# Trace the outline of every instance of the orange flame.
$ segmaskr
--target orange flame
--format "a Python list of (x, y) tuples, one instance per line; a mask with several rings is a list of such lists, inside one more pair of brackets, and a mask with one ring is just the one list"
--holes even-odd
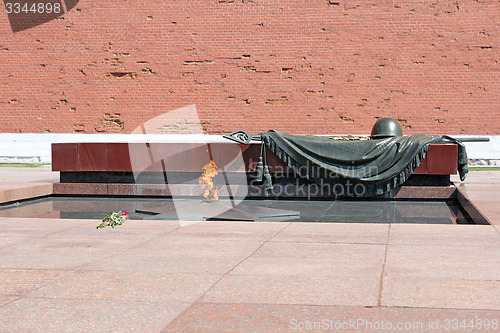
[(213, 182), (213, 178), (218, 174), (217, 166), (213, 160), (209, 161), (211, 162), (203, 166), (202, 171), (203, 169), (203, 173), (199, 179), (199, 183), (205, 191), (204, 193), (204, 197), (209, 200), (218, 200), (218, 188), (216, 188)]

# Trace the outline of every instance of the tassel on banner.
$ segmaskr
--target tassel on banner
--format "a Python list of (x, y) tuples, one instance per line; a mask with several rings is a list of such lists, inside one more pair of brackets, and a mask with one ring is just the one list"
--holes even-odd
[(266, 165), (264, 168), (264, 172), (265, 184), (264, 182), (265, 190), (267, 191), (271, 191), (273, 190), (273, 186), (271, 177), (268, 166)]
[(263, 176), (264, 170), (262, 157), (260, 157), (256, 168), (256, 181), (258, 182), (262, 182), (263, 180)]
[(267, 156), (265, 146), (263, 141), (263, 144), (261, 150), (261, 155), (263, 155), (264, 161), (264, 170), (263, 174), (264, 178), (264, 186), (266, 193), (272, 191), (273, 189), (272, 179), (269, 170), (267, 163)]
[(263, 165), (264, 165), (263, 161), (263, 157), (264, 149), (265, 149), (264, 142), (262, 142), (260, 152), (260, 156), (257, 164), (256, 171), (256, 181), (258, 182), (262, 182), (263, 180), (263, 169), (264, 171)]

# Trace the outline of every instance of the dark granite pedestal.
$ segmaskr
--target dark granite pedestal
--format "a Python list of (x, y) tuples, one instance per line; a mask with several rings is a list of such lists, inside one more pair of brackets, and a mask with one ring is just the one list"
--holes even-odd
[[(60, 172), (61, 182), (54, 185), (54, 194), (61, 195), (147, 196), (203, 197), (203, 190), (197, 182), (203, 166), (209, 162), (206, 155), (207, 144), (192, 143), (67, 143), (52, 145), (53, 170)], [(260, 154), (260, 144), (241, 145), (229, 142), (208, 144), (214, 162), (237, 177), (240, 181), (220, 186), (219, 197), (226, 198), (235, 193), (240, 193), (249, 198), (331, 198), (332, 194), (315, 184), (299, 178), (276, 156), (268, 151), (267, 160), (275, 189), (267, 194), (261, 184), (255, 182), (254, 177), (255, 166)], [(449, 181), (451, 175), (457, 173), (457, 164), (458, 150), (455, 144), (438, 144), (429, 146), (426, 157), (411, 177), (400, 187), (381, 197), (386, 198), (429, 198), (444, 199), (455, 198), (455, 188)], [(153, 152), (156, 157), (155, 162), (149, 164), (146, 152)], [(137, 161), (144, 162), (139, 173), (133, 168)]]

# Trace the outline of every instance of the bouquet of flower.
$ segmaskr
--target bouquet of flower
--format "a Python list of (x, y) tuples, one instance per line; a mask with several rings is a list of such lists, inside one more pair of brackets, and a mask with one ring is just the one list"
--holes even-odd
[(101, 224), (96, 227), (96, 229), (100, 229), (105, 227), (110, 225), (113, 229), (116, 225), (122, 225), (125, 221), (127, 218), (128, 213), (125, 211), (121, 211), (119, 212), (111, 212), (103, 219)]

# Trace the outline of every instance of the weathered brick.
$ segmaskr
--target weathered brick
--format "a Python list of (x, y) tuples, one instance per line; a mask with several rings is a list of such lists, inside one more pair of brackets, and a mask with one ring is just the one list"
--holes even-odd
[[(387, 116), (399, 119), (405, 133), (500, 134), (500, 26), (498, 22), (500, 3), (492, 0), (434, 1), (411, 0), (405, 1), (299, 0), (295, 1), (233, 0), (191, 0), (169, 1), (102, 0), (79, 2), (74, 9), (60, 18), (28, 30), (13, 33), (2, 6), (0, 14), (0, 132), (130, 132), (142, 123), (166, 112), (195, 103), (205, 132), (224, 133), (240, 128), (252, 132), (261, 132), (272, 128), (293, 133), (368, 134), (376, 119)], [(175, 131), (175, 124), (165, 124), (168, 131)]]

